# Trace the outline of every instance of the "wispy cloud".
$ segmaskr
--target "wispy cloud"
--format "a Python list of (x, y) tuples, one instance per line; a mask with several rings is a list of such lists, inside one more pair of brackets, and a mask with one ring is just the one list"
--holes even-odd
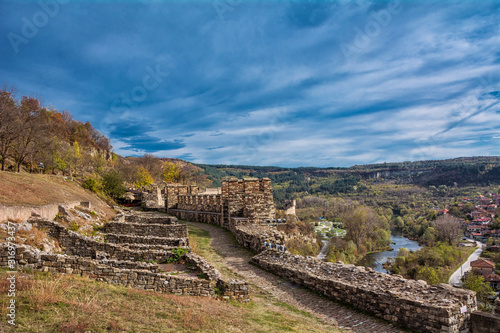
[[(499, 154), (500, 112), (499, 100), (500, 42), (498, 20), (500, 5), (497, 1), (402, 2), (387, 22), (376, 21), (393, 2), (321, 1), (286, 2), (241, 2), (222, 21), (210, 2), (70, 2), (18, 53), (14, 53), (7, 39), (0, 41), (0, 76), (5, 83), (15, 84), (21, 94), (34, 94), (61, 110), (68, 109), (77, 119), (88, 120), (110, 137), (117, 153), (136, 156), (149, 151), (160, 156), (184, 158), (194, 162), (296, 166), (343, 166), (375, 162)], [(0, 33), (4, 36), (11, 31), (22, 31), (22, 17), (40, 9), (36, 2), (1, 2), (0, 7)], [(127, 103), (127, 97), (140, 92), (147, 68), (157, 64), (165, 74), (158, 87), (148, 91), (140, 103)], [(347, 58), (340, 46), (355, 40), (371, 24), (380, 24), (379, 30), (362, 49)], [(126, 107), (112, 108), (116, 98)]]

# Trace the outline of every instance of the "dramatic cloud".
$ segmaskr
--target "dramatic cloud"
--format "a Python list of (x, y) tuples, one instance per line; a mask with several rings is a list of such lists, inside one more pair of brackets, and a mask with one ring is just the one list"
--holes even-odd
[(480, 155), (499, 155), (500, 111), (499, 99), (500, 47), (499, 19), (500, 1), (454, 1), (444, 2), (343, 0), (329, 1), (224, 2), (196, 1), (159, 2), (131, 1), (59, 3), (43, 1), (0, 2), (0, 33), (1, 83), (15, 85), (20, 95), (33, 95), (61, 110), (69, 110), (78, 120), (89, 121), (111, 139), (116, 152), (125, 155), (155, 154), (159, 156), (183, 158), (193, 162), (293, 166), (347, 166), (356, 164)]

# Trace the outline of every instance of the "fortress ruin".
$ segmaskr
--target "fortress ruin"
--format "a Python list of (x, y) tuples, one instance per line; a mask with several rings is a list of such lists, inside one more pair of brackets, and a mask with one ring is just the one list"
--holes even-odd
[(271, 184), (271, 180), (267, 178), (258, 179), (254, 178), (249, 178), (239, 179), (233, 178), (228, 180), (223, 181), (220, 191), (213, 189), (209, 189), (205, 193), (200, 193), (199, 188), (193, 185), (167, 185), (165, 189), (165, 211), (181, 219), (203, 222), (228, 227), (231, 220), (240, 222), (244, 224), (248, 223), (252, 224), (261, 223), (274, 220), (276, 211), (274, 204)]

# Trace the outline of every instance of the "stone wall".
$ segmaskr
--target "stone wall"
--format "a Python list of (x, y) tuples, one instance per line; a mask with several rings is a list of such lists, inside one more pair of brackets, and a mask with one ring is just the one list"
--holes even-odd
[(223, 299), (235, 299), (241, 301), (249, 301), (249, 292), (250, 292), (248, 284), (244, 281), (239, 281), (231, 279), (224, 279), (218, 271), (205, 259), (193, 253), (189, 253), (185, 255), (186, 265), (196, 268), (211, 281), (214, 281), (219, 295), (217, 295)]
[[(168, 216), (146, 215), (132, 214), (128, 214), (124, 215), (124, 219), (120, 222), (146, 223), (155, 224), (164, 224), (173, 225), (178, 223), (178, 221), (176, 217), (172, 216)], [(119, 222), (121, 221), (116, 221)]]
[(156, 261), (159, 262), (173, 256), (171, 252), (166, 250), (159, 250), (150, 248), (142, 250), (132, 250), (116, 244), (100, 242), (79, 234), (68, 229), (56, 222), (42, 219), (30, 219), (29, 222), (39, 229), (44, 229), (50, 237), (57, 239), (65, 254), (91, 258), (105, 257), (110, 259), (123, 260), (131, 260), (135, 261), (140, 260)]
[[(10, 219), (15, 220), (19, 220), (24, 221), (28, 220), (32, 216), (39, 216), (50, 220), (54, 219), (59, 212), (59, 204), (55, 204), (53, 205), (31, 206), (27, 207), (21, 206), (6, 206), (0, 207), (0, 221), (5, 221)], [(69, 209), (81, 204), (80, 202), (71, 202), (67, 203), (61, 204)]]
[(222, 181), (221, 194), (200, 194), (197, 187), (181, 185), (167, 185), (165, 192), (165, 202), (166, 212), (174, 215), (182, 219), (187, 219), (195, 221), (227, 226), (229, 219), (235, 217), (248, 218), (251, 223), (263, 222), (275, 219), (275, 206), (274, 206), (271, 182), (269, 178), (257, 179), (252, 178), (238, 179), (234, 178), (223, 182)]
[[(389, 275), (360, 267), (338, 263), (323, 262), (315, 258), (298, 256), (272, 250), (267, 250), (252, 258), (251, 262), (269, 271), (313, 290), (331, 298), (348, 304), (354, 307), (397, 324), (419, 332), (470, 332), (470, 313), (477, 310), (475, 293), (467, 290), (457, 289), (445, 284), (429, 285), (424, 281), (408, 280), (396, 275)], [(463, 306), (467, 306), (467, 312), (460, 314)]]
[(105, 240), (111, 243), (119, 244), (124, 243), (131, 243), (153, 245), (162, 245), (172, 247), (180, 247), (189, 246), (188, 238), (170, 238), (150, 236), (139, 236), (123, 234), (112, 234), (108, 233), (104, 235)]
[(478, 311), (471, 314), (471, 319), (472, 333), (496, 333), (500, 332), (500, 314), (494, 315), (496, 314), (487, 313)]
[[(73, 256), (39, 253), (34, 252), (24, 247), (17, 247), (15, 258), (17, 265), (17, 270), (21, 270), (26, 268), (57, 273), (75, 274), (92, 278), (101, 281), (113, 284), (119, 284), (135, 288), (182, 295), (216, 297), (215, 291), (209, 280), (192, 277), (171, 276), (153, 272), (143, 269), (130, 269), (113, 267), (91, 259)], [(8, 266), (8, 247), (4, 244), (0, 244), (0, 266), (4, 267)]]
[(237, 219), (231, 219), (228, 228), (233, 234), (239, 244), (257, 253), (261, 252), (265, 249), (264, 244), (266, 243), (284, 245), (286, 240), (286, 236), (274, 228), (266, 226), (252, 224), (248, 221)]
[(151, 236), (173, 238), (187, 238), (188, 236), (187, 225), (178, 224), (174, 225), (156, 224), (150, 223), (152, 224), (120, 222), (110, 221), (104, 226), (103, 231), (106, 233)]
[(167, 211), (171, 214), (175, 214), (179, 219), (193, 221), (217, 225), (222, 226), (223, 222), (222, 213), (217, 213), (197, 211), (190, 211), (184, 210), (170, 209)]

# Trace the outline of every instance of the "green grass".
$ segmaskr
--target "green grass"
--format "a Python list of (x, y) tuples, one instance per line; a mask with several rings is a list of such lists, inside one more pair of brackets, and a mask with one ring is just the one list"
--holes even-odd
[(478, 247), (463, 247), (459, 248), (463, 255), (463, 258), (461, 262), (456, 264), (455, 266), (448, 268), (443, 268), (442, 272), (443, 276), (443, 283), (448, 283), (449, 280), (452, 274), (457, 270), (466, 262), (469, 257), (477, 248)]

